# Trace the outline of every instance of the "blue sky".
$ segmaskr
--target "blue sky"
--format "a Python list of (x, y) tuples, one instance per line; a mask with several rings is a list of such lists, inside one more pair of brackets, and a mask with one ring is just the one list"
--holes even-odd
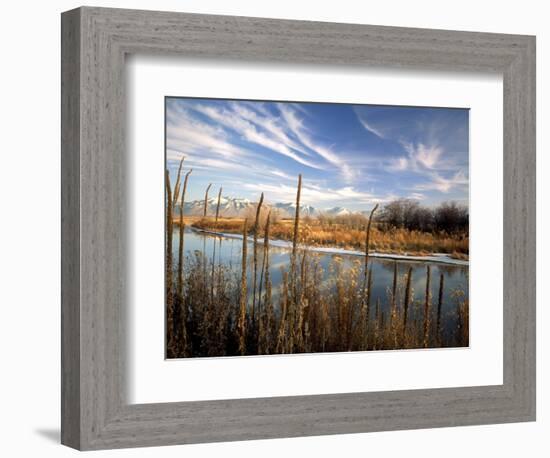
[(267, 202), (289, 202), (295, 199), (297, 176), (300, 172), (303, 177), (302, 203), (319, 208), (340, 206), (355, 210), (368, 210), (376, 203), (383, 204), (397, 198), (410, 198), (431, 206), (450, 199), (468, 204), (469, 134), (469, 110), (460, 109), (362, 105), (318, 103), (302, 103), (176, 98), (166, 98), (166, 151), (167, 165), (174, 181), (180, 157), (185, 156), (184, 169), (192, 168), (186, 201), (202, 199), (207, 185), (212, 182), (211, 196), (216, 195), (221, 185), (225, 196), (247, 198), (256, 202), (263, 190)]

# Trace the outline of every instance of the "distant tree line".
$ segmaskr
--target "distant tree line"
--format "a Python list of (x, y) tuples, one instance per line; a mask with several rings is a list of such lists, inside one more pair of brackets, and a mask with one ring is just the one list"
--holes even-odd
[(469, 225), (469, 216), (468, 207), (453, 201), (449, 202), (444, 202), (434, 208), (431, 208), (420, 205), (417, 201), (409, 199), (398, 199), (385, 205), (380, 213), (378, 218), (379, 222), (391, 227), (402, 228), (427, 232), (439, 231), (443, 231), (449, 234), (467, 232)]

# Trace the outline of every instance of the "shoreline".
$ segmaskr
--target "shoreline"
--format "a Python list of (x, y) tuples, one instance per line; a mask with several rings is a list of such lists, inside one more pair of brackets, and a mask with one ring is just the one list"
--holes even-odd
[[(369, 252), (369, 257), (402, 261), (421, 262), (428, 262), (446, 264), (458, 266), (469, 266), (469, 261), (451, 258), (448, 254), (442, 253), (437, 253), (425, 256), (401, 254), (382, 253), (374, 252)], [(306, 246), (309, 251), (325, 254), (356, 256), (365, 256), (364, 252), (356, 250), (350, 250), (339, 248), (326, 247)], [(188, 226), (188, 230), (213, 236), (242, 240), (243, 236), (238, 234), (219, 232)], [(288, 249), (292, 249), (292, 242), (284, 240), (270, 239), (268, 244), (276, 248)], [(259, 238), (257, 243), (263, 245), (265, 240)], [(249, 242), (253, 242), (253, 238), (249, 235), (247, 238)]]

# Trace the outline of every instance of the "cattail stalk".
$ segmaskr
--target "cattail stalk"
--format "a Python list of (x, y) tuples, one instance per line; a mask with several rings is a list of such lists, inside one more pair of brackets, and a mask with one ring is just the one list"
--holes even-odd
[(261, 207), (263, 202), (264, 196), (262, 191), (256, 210), (253, 238), (253, 293), (252, 316), (252, 322), (255, 323), (256, 294), (257, 278), (257, 266), (258, 262), (257, 257), (257, 246), (258, 238)]
[(403, 322), (403, 336), (405, 335), (406, 327), (407, 326), (408, 310), (411, 299), (411, 284), (413, 267), (409, 267), (406, 279), (406, 285), (403, 310), (404, 315)]
[(392, 287), (392, 309), (395, 309), (396, 304), (397, 284), (398, 270), (397, 266), (397, 262), (394, 262), (393, 278)]
[(217, 200), (217, 204), (215, 218), (215, 222), (218, 223), (219, 213), (220, 204), (222, 192), (222, 187), (220, 187)]
[(173, 227), (172, 212), (172, 191), (170, 181), (169, 171), (166, 169), (165, 174), (166, 200), (166, 243), (165, 266), (165, 298), (167, 311), (166, 315), (167, 321), (167, 335), (168, 348), (169, 350), (173, 349), (173, 311), (172, 288), (172, 267), (173, 263), (172, 246)]
[(397, 316), (397, 291), (398, 269), (397, 262), (394, 262), (393, 279), (392, 285), (391, 308), (389, 312), (389, 326), (391, 331), (393, 335), (393, 342), (394, 348), (397, 348), (398, 343), (397, 332), (396, 320)]
[(368, 349), (369, 341), (369, 332), (370, 310), (371, 296), (372, 288), (372, 284), (373, 272), (372, 268), (370, 268), (368, 274), (367, 287), (365, 304), (366, 310), (365, 326), (366, 332), (365, 340), (366, 349)]
[(426, 349), (429, 344), (429, 338), (430, 316), (430, 310), (431, 294), (430, 287), (431, 271), (431, 267), (428, 264), (427, 268), (426, 279), (425, 302), (424, 311), (424, 335), (423, 344)]
[(298, 184), (296, 198), (296, 206), (294, 224), (293, 238), (292, 253), (293, 258), (295, 258), (297, 249), (297, 245), (299, 236), (299, 230), (300, 208), (300, 202), (302, 182), (302, 176), (303, 175), (299, 174), (298, 179)]
[(205, 196), (204, 204), (203, 217), (206, 217), (207, 215), (208, 198), (208, 194), (212, 184), (210, 183), (207, 187), (206, 189)]
[(238, 326), (239, 338), (239, 351), (242, 356), (246, 353), (246, 318), (247, 296), (247, 220), (245, 219), (243, 227), (242, 263), (240, 296), (240, 305)]
[(288, 302), (288, 273), (285, 269), (282, 274), (282, 285), (281, 308), (281, 314), (279, 328), (277, 337), (276, 352), (279, 353), (286, 353), (287, 351), (286, 340), (288, 327), (287, 326)]
[[(260, 275), (258, 298), (258, 306), (261, 322), (264, 328), (263, 331), (263, 336), (261, 336), (260, 348), (262, 353), (267, 354), (269, 350), (271, 335), (271, 331), (273, 316), (273, 309), (271, 301), (271, 285), (269, 269), (269, 236), (270, 216), (271, 212), (269, 212), (267, 216), (264, 234), (264, 243), (262, 267)], [(262, 287), (263, 289), (264, 271), (265, 275), (266, 291), (264, 301), (265, 320), (262, 318), (261, 309)]]
[(370, 234), (372, 219), (374, 214), (378, 207), (378, 204), (376, 204), (371, 211), (369, 217), (366, 230), (365, 249), (365, 257), (364, 272), (365, 280), (367, 279), (368, 265), (369, 256)]
[(179, 197), (180, 189), (180, 184), (181, 172), (183, 164), (185, 157), (183, 157), (180, 161), (178, 169), (176, 182), (174, 188), (174, 194), (172, 202), (172, 208), (175, 209)]
[(299, 237), (300, 209), (300, 203), (302, 183), (302, 175), (298, 174), (298, 181), (296, 199), (296, 206), (293, 233), (293, 241), (291, 257), (290, 276), (290, 286), (291, 300), (289, 301), (287, 315), (288, 313), (290, 338), (289, 347), (289, 352), (292, 352), (294, 342), (293, 340), (295, 332), (294, 327), (296, 323), (296, 310), (298, 298), (297, 295), (297, 283), (296, 279), (297, 261), (297, 248)]
[[(259, 290), (258, 297), (259, 297), (258, 302), (258, 307), (261, 308), (262, 288), (263, 288), (264, 272), (268, 275), (268, 271), (265, 270), (269, 268), (269, 231), (271, 211), (269, 211), (267, 216), (266, 221), (264, 232), (264, 250), (263, 255), (262, 266), (260, 274)], [(266, 283), (268, 278), (266, 274)]]
[(444, 283), (444, 275), (443, 272), (440, 276), (439, 289), (438, 298), (437, 319), (436, 326), (436, 330), (438, 337), (438, 341), (440, 345), (441, 343), (441, 316), (443, 299)]
[[(178, 263), (177, 280), (178, 278), (177, 287), (177, 293), (179, 297), (183, 300), (183, 276), (184, 254), (184, 233), (185, 225), (183, 216), (184, 212), (185, 204), (185, 197), (189, 176), (193, 170), (191, 168), (186, 174), (184, 179), (183, 188), (181, 195), (180, 208), (179, 231)], [(181, 319), (185, 319), (184, 315)]]

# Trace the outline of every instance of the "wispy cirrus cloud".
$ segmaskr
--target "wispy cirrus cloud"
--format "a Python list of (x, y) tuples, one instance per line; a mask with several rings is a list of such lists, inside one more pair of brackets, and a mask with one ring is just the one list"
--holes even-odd
[[(252, 113), (244, 109), (236, 110), (234, 108), (222, 109), (201, 105), (197, 105), (192, 108), (204, 115), (241, 135), (248, 141), (260, 146), (271, 150), (288, 157), (303, 165), (313, 168), (322, 169), (322, 166), (311, 161), (301, 156), (293, 144), (286, 136), (273, 122), (268, 119), (262, 123), (258, 122), (254, 123), (247, 119), (253, 117)], [(265, 124), (269, 124), (270, 129), (265, 128)]]
[[(386, 161), (386, 171), (415, 182), (413, 189), (445, 194), (462, 189), (468, 184), (467, 169), (468, 160), (467, 153), (468, 146), (467, 111), (453, 110), (446, 111), (431, 108), (425, 109), (411, 107), (403, 108), (398, 114), (390, 107), (358, 107), (355, 111), (358, 121), (365, 129), (374, 134), (386, 144), (396, 145), (396, 153)], [(413, 193), (411, 198), (419, 197)]]
[(239, 148), (232, 142), (227, 134), (220, 127), (211, 125), (198, 120), (189, 115), (188, 111), (174, 107), (167, 111), (166, 133), (167, 149), (183, 151), (181, 153), (203, 152), (207, 151), (211, 155), (229, 158), (246, 156), (247, 152), (244, 148)]
[(295, 198), (297, 175), (303, 174), (303, 197), (312, 206), (342, 206), (358, 210), (369, 208), (374, 202), (383, 203), (393, 198), (406, 197), (427, 203), (451, 199), (468, 200), (468, 115), (458, 110), (346, 105), (342, 104), (263, 102), (231, 100), (168, 98), (166, 109), (166, 139), (168, 166), (173, 174), (179, 160), (185, 154), (185, 165), (195, 170), (189, 192), (201, 198), (205, 187), (212, 182), (234, 196), (255, 199), (263, 191), (267, 199), (291, 201)]
[(403, 141), (402, 140), (402, 145), (409, 155), (408, 160), (413, 167), (421, 167), (432, 170), (437, 167), (443, 151), (442, 147), (435, 145), (426, 145), (422, 143), (415, 144)]
[[(370, 192), (360, 191), (350, 186), (338, 188), (323, 187), (307, 184), (303, 184), (301, 192), (301, 201), (303, 204), (316, 206), (328, 203), (337, 204), (337, 203), (346, 204), (351, 200), (366, 205), (377, 203), (388, 202), (396, 197), (394, 194), (375, 194)], [(296, 197), (296, 186), (294, 183), (290, 184), (280, 185), (269, 183), (247, 183), (243, 186), (249, 190), (259, 193), (264, 192), (272, 202), (293, 202)]]
[(434, 190), (438, 191), (442, 193), (448, 193), (452, 190), (458, 187), (468, 187), (469, 181), (463, 171), (459, 171), (449, 178), (446, 178), (436, 173), (432, 174), (429, 180), (425, 182), (417, 184), (414, 189), (421, 191), (427, 191)]
[(355, 177), (355, 173), (346, 163), (342, 156), (336, 153), (326, 146), (321, 144), (315, 140), (309, 129), (305, 126), (303, 120), (297, 115), (297, 111), (291, 105), (283, 104), (278, 104), (278, 108), (294, 136), (304, 145), (312, 151), (337, 168), (340, 172), (345, 180), (349, 182)]
[(383, 132), (381, 128), (377, 128), (366, 120), (360, 113), (356, 108), (355, 110), (354, 110), (361, 125), (369, 132), (373, 134), (382, 139), (386, 138)]

